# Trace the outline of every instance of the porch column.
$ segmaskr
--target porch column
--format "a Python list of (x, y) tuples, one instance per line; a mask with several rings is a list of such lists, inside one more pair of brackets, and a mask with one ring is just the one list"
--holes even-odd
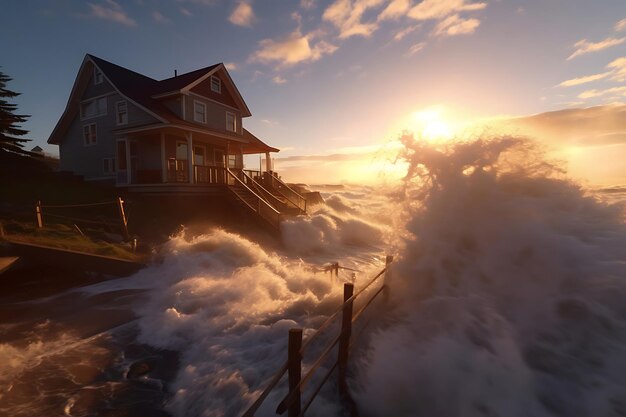
[(130, 153), (130, 139), (126, 137), (125, 144), (126, 159), (127, 165), (127, 184), (132, 184), (134, 179), (132, 177), (132, 163)]
[(187, 135), (187, 142), (188, 146), (187, 150), (187, 154), (189, 169), (189, 183), (192, 184), (195, 182), (194, 179), (194, 172), (193, 149), (193, 136), (192, 132), (188, 132)]
[(162, 182), (165, 183), (167, 182), (167, 165), (165, 147), (165, 137), (164, 133), (160, 134), (161, 151), (161, 155), (162, 175)]
[(270, 153), (268, 152), (265, 153), (266, 159), (266, 171), (269, 172), (273, 169), (271, 169), (271, 164)]

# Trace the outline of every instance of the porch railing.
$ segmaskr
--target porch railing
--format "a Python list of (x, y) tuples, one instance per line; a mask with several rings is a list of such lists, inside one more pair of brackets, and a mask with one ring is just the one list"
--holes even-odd
[(224, 168), (222, 167), (212, 166), (194, 165), (194, 177), (195, 183), (200, 184), (224, 184)]
[(167, 182), (173, 182), (188, 183), (189, 181), (188, 161), (184, 160), (174, 159), (169, 159), (167, 167)]
[(248, 175), (249, 170), (241, 170), (241, 180), (252, 189), (254, 190), (262, 197), (273, 206), (277, 209), (280, 209), (286, 204), (278, 198), (264, 187), (258, 182), (252, 176)]
[(289, 203), (303, 212), (306, 212), (307, 204), (306, 199), (287, 185), (272, 172), (265, 172), (263, 173), (265, 184), (272, 188), (282, 195)]

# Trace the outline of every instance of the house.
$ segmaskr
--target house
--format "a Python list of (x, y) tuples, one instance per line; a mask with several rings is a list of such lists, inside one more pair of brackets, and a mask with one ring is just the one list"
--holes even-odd
[[(280, 151), (260, 140), (242, 126), (242, 119), (251, 116), (251, 112), (223, 64), (218, 64), (158, 81), (87, 53), (79, 70), (64, 112), (49, 138), (47, 143), (59, 145), (60, 169), (82, 176), (85, 180), (108, 182), (131, 193), (228, 195), (260, 216), (274, 224), (282, 213), (302, 213), (306, 207), (304, 199), (280, 180), (270, 165), (270, 153)], [(264, 154), (266, 162), (265, 172), (244, 170), (243, 154)]]

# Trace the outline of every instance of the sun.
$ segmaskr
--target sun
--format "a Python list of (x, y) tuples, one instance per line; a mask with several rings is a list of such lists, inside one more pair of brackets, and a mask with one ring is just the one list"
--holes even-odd
[(429, 141), (442, 141), (449, 140), (454, 134), (452, 123), (444, 118), (444, 108), (441, 106), (433, 106), (428, 108), (415, 111), (410, 114), (407, 128), (416, 135)]

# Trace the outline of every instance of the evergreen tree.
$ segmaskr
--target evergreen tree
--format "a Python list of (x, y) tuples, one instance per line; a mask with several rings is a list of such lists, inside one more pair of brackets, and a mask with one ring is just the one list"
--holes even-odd
[(30, 139), (18, 138), (25, 135), (29, 132), (19, 127), (17, 124), (24, 123), (29, 116), (27, 115), (18, 115), (13, 113), (17, 110), (17, 105), (9, 103), (7, 99), (13, 99), (21, 94), (7, 89), (6, 84), (13, 79), (0, 71), (0, 151), (9, 151), (24, 154), (29, 154), (31, 153), (23, 149), (23, 143), (30, 141)]

